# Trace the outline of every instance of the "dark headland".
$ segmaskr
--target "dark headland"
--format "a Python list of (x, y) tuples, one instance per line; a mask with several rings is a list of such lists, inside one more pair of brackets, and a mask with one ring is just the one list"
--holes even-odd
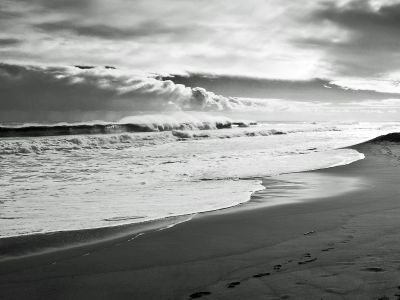
[[(399, 299), (400, 290), (400, 134), (392, 134), (353, 147), (366, 155), (365, 159), (349, 165), (311, 172), (315, 175), (345, 178), (359, 184), (354, 189), (325, 197), (321, 196), (300, 202), (277, 206), (252, 208), (253, 203), (263, 203), (263, 192), (255, 194), (249, 204), (232, 209), (196, 215), (192, 220), (161, 231), (152, 231), (133, 239), (129, 235), (85, 246), (0, 261), (0, 300), (17, 299), (158, 299), (333, 299)], [(305, 173), (296, 173), (297, 179), (301, 181)]]

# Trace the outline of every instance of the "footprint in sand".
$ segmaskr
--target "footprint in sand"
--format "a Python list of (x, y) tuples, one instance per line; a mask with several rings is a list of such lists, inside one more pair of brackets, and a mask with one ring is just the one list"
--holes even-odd
[(201, 292), (197, 292), (190, 295), (190, 299), (195, 299), (200, 298), (204, 296), (210, 295), (212, 293), (207, 291), (203, 291)]
[(347, 238), (342, 241), (339, 242), (341, 243), (347, 243), (351, 241), (354, 237), (355, 236), (350, 235), (346, 237)]
[(320, 275), (320, 277), (325, 278), (330, 277), (334, 277), (340, 275), (337, 273), (333, 273), (331, 274), (324, 274)]
[(311, 231), (309, 231), (302, 234), (304, 235), (308, 235), (313, 234), (316, 232), (313, 230)]
[(299, 265), (301, 265), (313, 262), (317, 260), (317, 258), (313, 258), (311, 259), (298, 262)]
[(326, 252), (336, 249), (333, 247), (329, 247), (321, 250), (322, 252)]
[(271, 274), (268, 272), (264, 273), (259, 273), (252, 276), (254, 278), (259, 278), (267, 276), (268, 276)]
[(386, 271), (382, 268), (378, 267), (370, 267), (363, 269), (364, 271), (373, 272), (382, 272)]
[(227, 285), (227, 288), (234, 288), (239, 285), (240, 285), (240, 282), (236, 281), (237, 282), (232, 282)]

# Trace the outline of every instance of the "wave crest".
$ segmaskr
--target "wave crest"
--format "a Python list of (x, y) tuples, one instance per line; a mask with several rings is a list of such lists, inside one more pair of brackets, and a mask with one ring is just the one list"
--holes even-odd
[(80, 123), (35, 124), (25, 124), (17, 126), (0, 126), (0, 137), (28, 137), (49, 136), (72, 135), (109, 134), (136, 132), (153, 132), (179, 130), (207, 130), (227, 128), (232, 128), (232, 121), (228, 118), (199, 114), (193, 115), (185, 113), (177, 113), (169, 115), (152, 115), (134, 116), (123, 118), (119, 122), (111, 123), (98, 122)]

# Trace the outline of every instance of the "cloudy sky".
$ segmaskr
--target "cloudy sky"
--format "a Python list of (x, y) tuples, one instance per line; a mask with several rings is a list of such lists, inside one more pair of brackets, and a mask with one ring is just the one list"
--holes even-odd
[[(117, 119), (126, 115), (158, 111), (197, 110), (235, 114), (244, 113), (255, 118), (294, 119), (301, 113), (305, 119), (344, 118), (349, 119), (396, 120), (400, 115), (400, 1), (388, 0), (317, 0), (309, 1), (277, 0), (217, 1), (195, 0), (1, 0), (0, 8), (0, 121), (73, 121), (95, 119)], [(73, 66), (96, 66), (89, 69)]]

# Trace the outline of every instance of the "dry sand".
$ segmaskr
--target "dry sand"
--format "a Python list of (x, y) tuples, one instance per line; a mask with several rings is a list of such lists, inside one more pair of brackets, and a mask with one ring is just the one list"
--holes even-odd
[[(193, 220), (163, 231), (153, 231), (132, 240), (131, 235), (82, 247), (0, 262), (0, 299), (171, 299), (375, 299), (400, 299), (400, 261), (400, 144), (370, 143), (357, 148), (366, 154), (366, 159), (349, 165), (313, 172), (313, 176), (318, 175), (345, 178), (357, 185), (352, 189), (344, 191), (333, 179), (331, 189), (337, 189), (339, 194), (315, 197), (301, 202), (271, 207), (262, 207), (263, 193), (254, 196), (251, 203), (237, 208), (197, 215)], [(299, 173), (286, 178), (301, 181), (306, 175)], [(266, 179), (266, 184), (271, 183), (274, 179)]]

